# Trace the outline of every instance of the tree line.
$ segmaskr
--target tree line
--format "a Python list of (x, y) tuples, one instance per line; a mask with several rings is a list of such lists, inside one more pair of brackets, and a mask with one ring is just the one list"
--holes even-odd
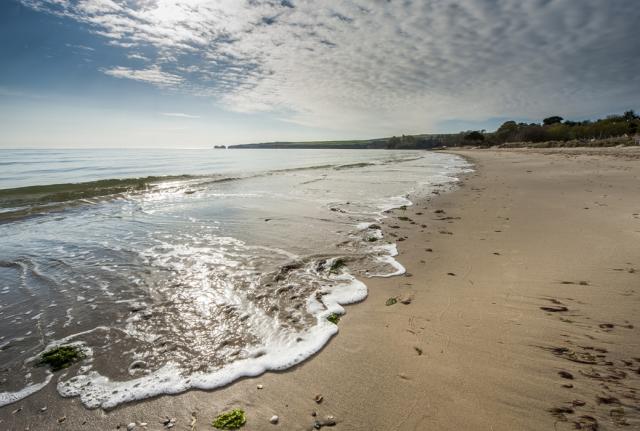
[(632, 109), (620, 115), (611, 115), (601, 119), (581, 121), (570, 121), (556, 115), (544, 118), (541, 123), (528, 123), (512, 121), (506, 121), (494, 132), (488, 132), (484, 130), (471, 130), (454, 134), (428, 135), (404, 135), (400, 137), (395, 136), (387, 139), (385, 147), (391, 149), (426, 149), (445, 146), (489, 146), (513, 143), (529, 143), (581, 141), (601, 140), (626, 136), (632, 137), (640, 133), (640, 117)]

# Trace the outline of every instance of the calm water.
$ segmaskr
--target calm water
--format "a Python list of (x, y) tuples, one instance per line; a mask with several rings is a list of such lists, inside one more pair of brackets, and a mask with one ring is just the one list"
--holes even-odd
[[(176, 393), (192, 388), (215, 388), (241, 377), (289, 367), (316, 353), (339, 328), (325, 319), (332, 313), (344, 313), (343, 305), (365, 299), (367, 278), (401, 274), (404, 268), (394, 260), (395, 244), (385, 238), (375, 224), (383, 219), (387, 210), (411, 204), (409, 199), (430, 194), (435, 188), (452, 184), (467, 165), (462, 159), (450, 155), (412, 151), (309, 150), (0, 150), (0, 361), (3, 365), (0, 405), (8, 404), (54, 382), (63, 396), (79, 396), (86, 407), (107, 407), (163, 393)], [(65, 372), (53, 375), (35, 364), (40, 353), (59, 344), (73, 344), (83, 349), (87, 359)]]

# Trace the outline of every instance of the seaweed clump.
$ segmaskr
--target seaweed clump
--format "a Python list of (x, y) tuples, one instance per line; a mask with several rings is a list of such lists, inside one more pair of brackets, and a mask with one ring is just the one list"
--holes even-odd
[(333, 261), (330, 267), (330, 272), (335, 273), (345, 266), (345, 262), (343, 259), (339, 258)]
[(386, 306), (389, 306), (393, 305), (397, 303), (397, 298), (393, 297), (390, 297), (385, 303)]
[(340, 320), (340, 315), (336, 313), (331, 313), (327, 318), (328, 321), (336, 325), (337, 325)]
[(42, 354), (38, 365), (48, 365), (53, 371), (57, 371), (66, 368), (85, 357), (80, 348), (68, 345), (66, 346), (60, 346), (47, 351)]
[(212, 423), (212, 426), (218, 429), (227, 430), (233, 430), (238, 429), (246, 423), (246, 419), (244, 411), (240, 409), (235, 409), (230, 411), (222, 413), (216, 417)]

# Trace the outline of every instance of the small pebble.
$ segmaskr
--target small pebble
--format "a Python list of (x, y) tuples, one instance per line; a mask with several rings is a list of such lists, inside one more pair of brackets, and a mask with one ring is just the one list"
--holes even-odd
[(321, 394), (317, 394), (314, 399), (316, 403), (320, 404), (323, 400), (323, 396)]
[(334, 416), (330, 415), (326, 416), (326, 417), (323, 425), (328, 426), (335, 426), (336, 424), (336, 420)]
[(278, 423), (279, 419), (280, 418), (276, 415), (273, 415), (270, 419), (270, 423), (275, 425), (276, 424)]
[(67, 420), (66, 416), (64, 416), (57, 419), (58, 423), (62, 423)]
[(135, 429), (136, 425), (136, 424), (132, 422), (127, 425), (127, 431), (131, 431)]
[(263, 389), (263, 385), (262, 384), (258, 384), (257, 387), (257, 389)]
[(44, 412), (47, 411), (47, 406), (45, 406), (41, 408), (40, 411), (40, 412)]

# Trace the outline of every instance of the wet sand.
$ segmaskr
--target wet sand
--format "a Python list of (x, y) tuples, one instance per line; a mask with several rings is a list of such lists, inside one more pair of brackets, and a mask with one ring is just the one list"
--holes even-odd
[[(215, 392), (194, 391), (126, 405), (109, 412), (85, 409), (78, 399), (60, 399), (53, 384), (32, 397), (0, 409), (0, 429), (125, 429), (128, 423), (145, 422), (134, 429), (163, 430), (163, 417), (176, 418), (174, 430), (211, 430), (211, 420), (221, 411), (239, 407), (247, 412), (246, 430), (312, 430), (315, 421), (326, 422), (327, 415), (335, 416), (336, 430), (501, 430), (640, 429), (640, 162), (636, 150), (571, 151), (483, 150), (459, 152), (476, 163), (476, 172), (467, 176), (457, 191), (438, 195), (405, 210), (395, 210), (383, 225), (386, 236), (397, 236), (400, 262), (407, 268), (408, 276), (367, 280), (369, 298), (362, 303), (348, 308), (340, 323), (340, 333), (317, 356), (292, 369), (243, 380)], [(280, 416), (277, 426), (268, 422), (272, 415)], [(398, 299), (394, 305), (384, 305), (392, 297)], [(313, 401), (321, 393), (323, 402)]]

